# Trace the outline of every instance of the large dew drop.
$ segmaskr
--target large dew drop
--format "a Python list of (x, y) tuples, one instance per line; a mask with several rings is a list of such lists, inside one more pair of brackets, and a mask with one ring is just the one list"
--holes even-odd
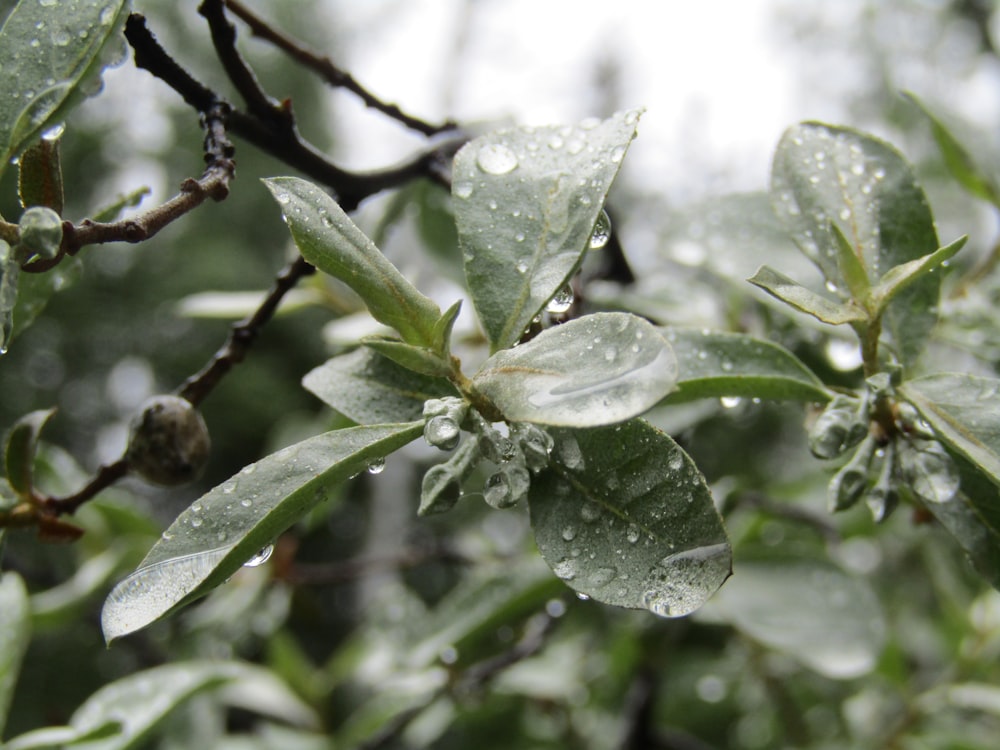
[(642, 604), (653, 613), (662, 617), (678, 617), (686, 615), (701, 607), (731, 573), (731, 559), (728, 544), (716, 544), (696, 548), (668, 556), (659, 562), (644, 581), (646, 589), (642, 596)]
[(589, 242), (589, 248), (592, 250), (598, 250), (603, 248), (607, 245), (611, 235), (611, 224), (610, 219), (606, 211), (602, 209), (593, 229)]
[(502, 175), (513, 171), (518, 165), (518, 158), (511, 149), (501, 144), (486, 144), (478, 150), (476, 162), (479, 168), (484, 172), (494, 175)]
[(574, 300), (574, 294), (572, 288), (568, 284), (559, 290), (547, 304), (546, 309), (550, 314), (562, 314), (568, 311), (572, 307)]
[(268, 544), (257, 552), (242, 565), (245, 567), (259, 567), (269, 560), (273, 552), (274, 548), (274, 544)]

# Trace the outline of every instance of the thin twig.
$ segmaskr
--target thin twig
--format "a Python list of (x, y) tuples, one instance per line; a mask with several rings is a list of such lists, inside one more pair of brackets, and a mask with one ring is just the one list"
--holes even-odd
[(442, 562), (463, 565), (470, 564), (474, 561), (454, 550), (438, 548), (426, 550), (416, 550), (389, 557), (377, 558), (359, 558), (327, 563), (316, 563), (312, 564), (296, 563), (282, 576), (283, 580), (294, 585), (334, 585), (348, 583), (368, 575), (384, 571), (393, 571), (411, 569), (432, 562)]
[(293, 60), (317, 73), (333, 88), (344, 88), (359, 97), (367, 107), (374, 109), (399, 122), (408, 128), (428, 136), (438, 135), (458, 128), (457, 124), (450, 120), (441, 125), (435, 125), (403, 112), (397, 105), (384, 102), (367, 90), (349, 73), (336, 66), (330, 58), (309, 50), (300, 42), (282, 33), (255, 14), (238, 0), (224, 0), (226, 7), (249, 26), (254, 35), (269, 42), (289, 55)]
[(245, 358), (247, 352), (263, 326), (270, 320), (284, 296), (297, 284), (300, 279), (315, 272), (314, 268), (300, 256), (278, 274), (266, 298), (254, 313), (233, 325), (228, 339), (201, 371), (187, 379), (178, 390), (178, 395), (195, 405), (199, 404), (231, 369)]
[(102, 491), (127, 475), (128, 471), (128, 464), (124, 457), (112, 463), (102, 466), (86, 486), (76, 493), (62, 498), (44, 498), (41, 503), (41, 508), (48, 513), (54, 515), (73, 514), (79, 506), (91, 499)]

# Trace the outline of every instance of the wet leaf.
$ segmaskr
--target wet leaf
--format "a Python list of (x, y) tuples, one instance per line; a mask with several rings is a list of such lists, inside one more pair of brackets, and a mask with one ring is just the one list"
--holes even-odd
[(590, 426), (624, 421), (649, 409), (675, 387), (677, 364), (670, 347), (655, 327), (638, 317), (623, 313), (597, 313), (546, 330), (530, 341), (495, 354), (487, 360), (473, 379), (474, 388), (489, 398), (508, 420), (563, 426)]
[(669, 437), (641, 420), (632, 420), (616, 427), (552, 431), (556, 442), (551, 466), (533, 479), (529, 495), (531, 521), (540, 553), (558, 577), (578, 592), (605, 603), (630, 608), (643, 608), (663, 617), (683, 616), (702, 606), (731, 573), (731, 547), (706, 482), (688, 455)]
[[(840, 249), (832, 227), (835, 222), (848, 241), (869, 279), (876, 279), (892, 268), (934, 252), (939, 246), (928, 202), (908, 163), (893, 147), (865, 133), (812, 122), (799, 124), (786, 131), (777, 148), (772, 171), (771, 197), (774, 210), (805, 254), (818, 265), (830, 283), (840, 289), (850, 288), (839, 265)], [(886, 313), (885, 328), (891, 335), (902, 363), (910, 367), (915, 364), (936, 321), (940, 278), (926, 275), (899, 294)]]
[(818, 559), (737, 560), (734, 577), (706, 607), (702, 614), (709, 620), (728, 622), (748, 636), (774, 650), (787, 654), (807, 667), (831, 679), (852, 679), (868, 673), (875, 667), (885, 641), (886, 625), (877, 597), (865, 582), (846, 573), (831, 563)]
[(11, 572), (0, 573), (0, 737), (2, 737), (10, 705), (22, 660), (30, 639), (30, 616), (27, 591), (20, 576)]
[(915, 406), (940, 439), (990, 477), (994, 483), (1000, 484), (1000, 380), (961, 373), (942, 373), (905, 381), (899, 388), (900, 394)]
[(428, 399), (456, 395), (456, 391), (446, 380), (416, 373), (401, 366), (368, 348), (360, 348), (352, 352), (335, 357), (306, 374), (303, 380), (303, 386), (337, 411), (358, 424), (381, 424), (421, 419), (424, 402)]
[(173, 522), (133, 574), (117, 585), (108, 596), (102, 612), (102, 628), (108, 642), (149, 625), (176, 607), (203, 595), (223, 582), (255, 554), (316, 505), (324, 501), (337, 484), (366, 469), (373, 460), (380, 459), (420, 436), (424, 422), (350, 428), (322, 434), (284, 449), (249, 466), (196, 501)]
[(868, 316), (863, 310), (851, 301), (835, 302), (799, 284), (792, 279), (767, 266), (762, 266), (748, 281), (799, 311), (806, 313), (823, 322), (833, 325), (864, 322)]
[(938, 268), (956, 254), (965, 244), (969, 237), (963, 236), (943, 247), (928, 255), (892, 268), (880, 279), (877, 285), (871, 292), (873, 310), (882, 311), (902, 290)]
[(361, 339), (362, 344), (411, 372), (438, 378), (447, 378), (452, 371), (450, 362), (435, 351), (426, 347), (417, 347), (398, 340), (380, 336), (368, 336)]
[(790, 352), (775, 343), (744, 334), (696, 329), (664, 328), (662, 332), (673, 350), (678, 363), (677, 390), (667, 396), (668, 403), (678, 403), (699, 398), (737, 397), (826, 402), (831, 396), (816, 375)]
[(454, 161), (452, 191), (460, 243), (464, 253), (466, 276), (473, 301), (494, 352), (512, 346), (547, 302), (562, 288), (581, 262), (608, 191), (637, 127), (640, 110), (619, 113), (602, 122), (588, 121), (575, 126), (506, 129), (473, 140), (459, 151)]
[(419, 346), (433, 346), (435, 326), (442, 315), (437, 305), (418, 291), (378, 249), (327, 193), (309, 182), (293, 177), (279, 177), (263, 180), (279, 205), (294, 240), (304, 258), (321, 270), (346, 283), (362, 298), (374, 318), (398, 331), (406, 342)]
[(64, 196), (62, 174), (60, 163), (59, 138), (44, 137), (28, 148), (21, 156), (18, 163), (18, 192), (23, 207), (41, 206), (50, 208), (61, 216), (64, 209)]
[[(298, 707), (303, 705), (268, 672), (259, 667), (234, 661), (206, 661), (176, 663), (152, 668), (110, 683), (91, 695), (73, 714), (68, 727), (57, 728), (64, 737), (58, 745), (45, 745), (30, 741), (35, 732), (16, 739), (8, 746), (18, 750), (71, 744), (83, 747), (84, 739), (93, 739), (85, 747), (103, 750), (123, 750), (147, 746), (152, 735), (173, 712), (195, 697), (207, 691), (227, 690), (234, 686), (268, 691), (286, 702), (291, 701)], [(303, 707), (298, 711), (309, 711)]]
[(31, 492), (33, 485), (33, 469), (37, 444), (40, 433), (46, 423), (55, 414), (55, 409), (33, 411), (17, 420), (7, 434), (4, 457), (7, 480), (14, 491), (23, 496)]
[(128, 0), (66, 0), (58, 2), (24, 0), (17, 4), (0, 29), (0, 144), (3, 151), (0, 170), (45, 131), (60, 122), (71, 108), (101, 88), (100, 76), (105, 67), (119, 63), (124, 55), (125, 45), (121, 32), (129, 9)]

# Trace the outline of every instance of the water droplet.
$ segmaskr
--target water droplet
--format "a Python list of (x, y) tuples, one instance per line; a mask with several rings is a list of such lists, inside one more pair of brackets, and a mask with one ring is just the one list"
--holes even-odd
[(256, 553), (244, 563), (243, 567), (257, 567), (264, 564), (272, 555), (274, 548), (274, 544), (268, 544)]
[(367, 472), (372, 475), (376, 475), (382, 473), (385, 468), (386, 462), (384, 457), (381, 457), (370, 460), (367, 467)]
[(637, 543), (641, 535), (640, 529), (635, 523), (630, 523), (626, 532), (626, 538), (629, 543), (633, 544)]
[(115, 14), (114, 6), (110, 5), (101, 10), (99, 21), (102, 25), (109, 25), (114, 20)]
[(426, 422), (424, 429), (424, 439), (430, 445), (446, 451), (452, 450), (458, 445), (460, 438), (460, 428), (457, 422), (449, 416), (442, 415), (433, 417)]
[(609, 154), (609, 158), (612, 163), (620, 163), (627, 149), (623, 146), (619, 145), (613, 148)]
[(731, 409), (735, 408), (740, 405), (742, 401), (741, 397), (729, 396), (725, 397), (721, 397), (720, 402), (721, 406), (726, 409)]
[(249, 498), (244, 498), (240, 500), (240, 505), (245, 508), (249, 508), (253, 505), (253, 501)]
[(591, 501), (587, 501), (581, 506), (580, 513), (582, 520), (587, 523), (592, 523), (600, 519), (603, 512), (602, 508), (598, 503)]
[(65, 47), (71, 42), (71, 36), (65, 29), (59, 29), (52, 32), (51, 39), (53, 44), (59, 47)]
[(961, 478), (953, 460), (940, 443), (932, 440), (912, 440), (905, 444), (899, 452), (904, 475), (914, 493), (924, 501), (939, 504), (951, 501), (960, 490)]
[(559, 150), (563, 147), (564, 143), (563, 139), (558, 135), (554, 135), (548, 140), (548, 145), (551, 149), (555, 150)]
[(646, 588), (642, 597), (643, 605), (653, 613), (662, 617), (678, 617), (688, 614), (701, 606), (718, 588), (731, 573), (731, 555), (729, 545), (723, 543), (700, 547), (670, 555), (659, 562), (650, 573), (645, 582)]
[(39, 5), (42, 7), (54, 7), (60, 0), (39, 0)]
[(488, 174), (501, 175), (511, 172), (518, 166), (517, 156), (507, 147), (501, 144), (486, 144), (478, 150), (476, 162), (480, 169)]
[[(515, 241), (519, 243), (524, 241), (526, 235), (522, 232), (516, 232), (514, 237)], [(523, 273), (527, 266), (522, 262), (518, 264), (518, 270)]]
[(617, 570), (613, 567), (601, 567), (591, 572), (588, 577), (588, 584), (595, 587), (602, 587), (606, 586), (617, 578), (618, 574)]
[(584, 457), (577, 441), (572, 435), (565, 435), (555, 446), (556, 459), (566, 468), (572, 470), (578, 470), (583, 468), (584, 462)]
[(561, 535), (564, 541), (569, 542), (573, 541), (576, 538), (578, 531), (576, 527), (571, 525), (568, 525), (563, 528)]
[(551, 314), (561, 314), (566, 312), (572, 307), (574, 300), (574, 294), (572, 289), (568, 284), (559, 290), (546, 306), (546, 310)]
[(611, 224), (610, 219), (606, 211), (602, 208), (594, 227), (589, 242), (589, 248), (595, 250), (604, 248), (607, 244), (611, 235)]
[(203, 524), (203, 520), (198, 517), (192, 517), (190, 520), (190, 524), (192, 528), (200, 528)]
[(453, 187), (453, 194), (457, 197), (464, 199), (470, 198), (473, 193), (474, 189), (473, 183), (468, 181), (462, 181), (460, 182), (456, 182)]
[(290, 199), (290, 194), (282, 192), (276, 195), (276, 199), (279, 203), (284, 204), (289, 203)]
[(516, 265), (516, 270), (520, 273), (526, 273), (528, 269), (528, 264), (524, 261), (519, 261)]
[(575, 579), (577, 574), (576, 564), (575, 561), (570, 558), (566, 558), (556, 563), (552, 569), (556, 576), (563, 580), (567, 581)]

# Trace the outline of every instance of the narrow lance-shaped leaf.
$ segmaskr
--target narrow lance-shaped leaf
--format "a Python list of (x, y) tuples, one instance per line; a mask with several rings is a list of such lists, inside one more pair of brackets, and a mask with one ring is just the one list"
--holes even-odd
[(880, 312), (905, 288), (939, 267), (951, 258), (966, 244), (968, 236), (962, 236), (951, 243), (927, 255), (892, 268), (881, 278), (871, 293), (872, 307)]
[(500, 131), (473, 140), (456, 154), (453, 170), (454, 209), (470, 292), (493, 352), (514, 345), (535, 316), (579, 266), (608, 191), (637, 127), (640, 110), (618, 113), (605, 121), (586, 121), (578, 126), (523, 128)]
[(48, 134), (29, 147), (21, 156), (18, 165), (18, 192), (23, 207), (44, 206), (53, 209), (56, 213), (62, 215), (64, 208), (64, 193), (60, 159), (59, 136)]
[(7, 479), (13, 489), (22, 496), (31, 493), (34, 458), (39, 435), (45, 424), (55, 413), (54, 409), (34, 411), (20, 418), (11, 428), (7, 436), (4, 455)]
[[(832, 227), (836, 224), (853, 248), (869, 279), (877, 278), (892, 268), (934, 252), (939, 247), (930, 208), (909, 164), (890, 144), (851, 129), (810, 122), (791, 127), (780, 140), (774, 159), (771, 190), (773, 208), (804, 253), (820, 267), (829, 282), (840, 289), (850, 288), (839, 265), (840, 249)], [(887, 311), (883, 328), (890, 333), (903, 365), (912, 366), (924, 348), (929, 332), (935, 324), (939, 290), (939, 277), (925, 276), (898, 295)]]
[(529, 495), (531, 521), (540, 553), (559, 578), (578, 592), (610, 605), (647, 609), (657, 615), (671, 617), (686, 615), (701, 606), (731, 574), (732, 551), (706, 482), (689, 456), (666, 435), (639, 419), (611, 427), (554, 431), (553, 465), (533, 479)]
[(1000, 380), (961, 373), (942, 373), (905, 381), (899, 388), (900, 394), (915, 406), (940, 439), (990, 477), (994, 483), (1000, 484)]
[(417, 373), (401, 366), (368, 348), (363, 347), (347, 354), (334, 357), (305, 375), (302, 382), (304, 387), (341, 414), (360, 424), (379, 424), (417, 420), (421, 418), (424, 404), (427, 399), (458, 395), (447, 380)]
[(27, 591), (21, 578), (15, 573), (7, 572), (0, 575), (0, 737), (2, 737), (21, 662), (30, 638), (30, 615)]
[(768, 266), (762, 266), (748, 281), (799, 311), (806, 313), (823, 322), (833, 325), (862, 322), (867, 319), (867, 313), (851, 301), (835, 302), (807, 288)]
[(418, 437), (423, 430), (423, 422), (351, 428), (326, 433), (293, 445), (252, 464), (196, 501), (173, 522), (134, 573), (116, 586), (106, 600), (102, 614), (102, 628), (108, 642), (153, 623), (175, 607), (203, 595), (227, 579), (248, 560), (312, 508), (324, 500), (334, 485), (364, 470), (373, 461), (382, 458)]
[(341, 280), (359, 294), (375, 319), (397, 330), (405, 341), (414, 345), (432, 347), (435, 342), (435, 327), (442, 313), (434, 302), (419, 292), (379, 250), (325, 191), (302, 179), (291, 177), (278, 177), (263, 180), (279, 204), (294, 240), (304, 258), (324, 272)]
[(508, 420), (562, 426), (591, 426), (624, 421), (640, 414), (654, 405), (675, 387), (677, 364), (670, 347), (655, 327), (638, 317), (623, 313), (596, 313), (546, 330), (533, 339), (515, 348), (500, 351), (488, 359), (473, 379), (473, 386), (490, 400)]
[(0, 147), (3, 151), (0, 168), (38, 138), (43, 131), (59, 122), (70, 108), (101, 88), (100, 75), (104, 66), (116, 64), (123, 58), (125, 47), (121, 32), (129, 7), (128, 0), (41, 0), (37, 2), (19, 2), (6, 19), (0, 33)]
[(677, 403), (699, 398), (739, 397), (824, 402), (830, 399), (830, 393), (812, 371), (790, 352), (773, 342), (738, 333), (678, 328), (660, 329), (673, 349), (678, 363), (677, 390), (667, 396), (668, 403)]
[(1000, 186), (997, 175), (985, 169), (981, 153), (976, 156), (957, 138), (938, 116), (933, 113), (929, 107), (911, 92), (905, 92), (904, 96), (914, 103), (931, 124), (931, 130), (948, 170), (958, 183), (971, 194), (1000, 208)]

